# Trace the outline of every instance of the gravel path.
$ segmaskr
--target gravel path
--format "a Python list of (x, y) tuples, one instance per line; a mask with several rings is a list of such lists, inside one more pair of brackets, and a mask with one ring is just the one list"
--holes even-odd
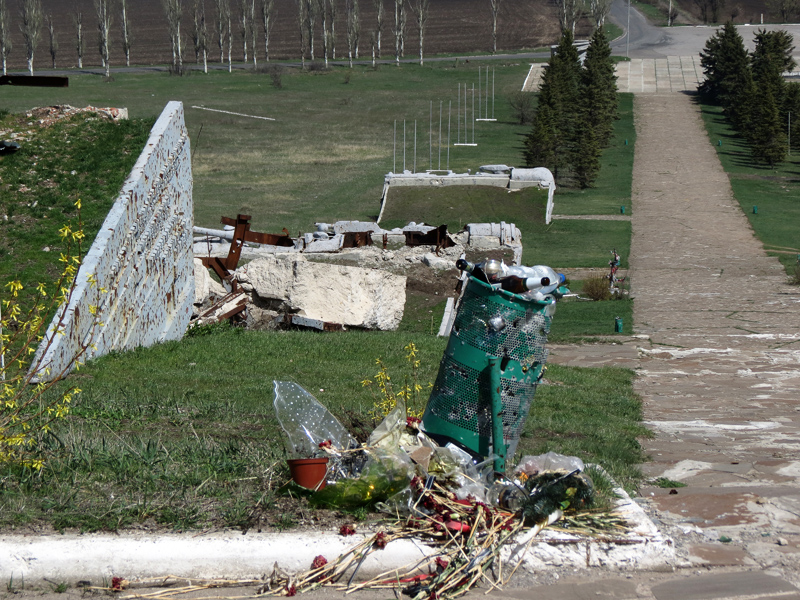
[(800, 334), (800, 289), (790, 285), (778, 260), (767, 256), (732, 194), (729, 181), (706, 134), (696, 105), (688, 94), (636, 95), (635, 108), (637, 135), (633, 176), (631, 272), (636, 337), (616, 346), (554, 347), (550, 357), (553, 362), (584, 366), (618, 365), (637, 369), (636, 389), (643, 399), (646, 420), (656, 436), (643, 442), (653, 461), (642, 466), (647, 475), (683, 482), (689, 486), (672, 490), (654, 487), (642, 490), (654, 514), (675, 537), (683, 565), (765, 569), (800, 586)]

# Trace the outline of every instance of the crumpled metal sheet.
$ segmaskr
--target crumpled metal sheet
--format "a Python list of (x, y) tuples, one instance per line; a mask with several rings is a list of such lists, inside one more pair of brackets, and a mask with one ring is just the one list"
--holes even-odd
[[(194, 295), (194, 268), (192, 246), (193, 213), (190, 145), (181, 102), (169, 102), (151, 131), (150, 138), (104, 222), (77, 275), (76, 286), (68, 306), (62, 306), (56, 314), (33, 362), (38, 379), (51, 379), (66, 371), (82, 347), (91, 342), (85, 358), (97, 357), (113, 351), (126, 350), (182, 337), (190, 320)], [(96, 286), (90, 283), (90, 277), (97, 281)], [(64, 335), (55, 335), (58, 328)]]

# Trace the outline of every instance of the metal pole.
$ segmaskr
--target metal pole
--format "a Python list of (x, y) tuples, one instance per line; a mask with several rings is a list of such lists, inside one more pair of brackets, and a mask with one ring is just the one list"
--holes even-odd
[(479, 118), (482, 114), (481, 101), (481, 69), (479, 65), (478, 73), (479, 87), (478, 96), (479, 104), (479, 108), (478, 112)]
[(457, 124), (457, 143), (460, 143), (460, 96), (461, 90), (460, 85), (460, 81), (458, 84), (458, 90), (457, 94), (458, 98)]
[(414, 127), (414, 155), (413, 168), (413, 172), (416, 173), (416, 169), (417, 149), (417, 122), (415, 118)]
[(393, 173), (396, 173), (396, 153), (396, 129), (397, 121), (395, 118), (394, 122), (394, 126), (393, 147)]
[(485, 103), (485, 118), (488, 119), (489, 99), (489, 72), (487, 66), (486, 75), (486, 79), (485, 94), (486, 98)]
[(493, 66), (492, 75), (492, 117), (494, 120), (495, 116), (495, 69)]
[(465, 108), (464, 117), (464, 125), (465, 137), (464, 141), (465, 145), (469, 141), (468, 136), (468, 125), (467, 127), (468, 119), (467, 96), (467, 86), (465, 82), (464, 89), (464, 110)]
[(631, 0), (628, 0), (627, 22), (626, 41), (626, 57), (629, 57), (629, 53), (630, 31), (630, 18), (631, 4)]
[(432, 169), (432, 101), (430, 101), (430, 106), (429, 129), (429, 169), (433, 170)]
[(449, 172), (450, 141), (451, 119), (452, 102), (450, 99), (449, 103), (448, 114), (448, 122), (447, 145), (447, 168)]
[(441, 152), (442, 130), (442, 102), (440, 99), (439, 116), (440, 116), (439, 123), (439, 133), (438, 154), (438, 169), (441, 170)]
[(472, 143), (475, 144), (475, 109), (474, 103), (475, 97), (475, 93), (474, 82), (472, 88)]
[(403, 133), (402, 138), (403, 148), (402, 165), (403, 169), (403, 173), (405, 173), (406, 169), (406, 121), (404, 118), (402, 125)]

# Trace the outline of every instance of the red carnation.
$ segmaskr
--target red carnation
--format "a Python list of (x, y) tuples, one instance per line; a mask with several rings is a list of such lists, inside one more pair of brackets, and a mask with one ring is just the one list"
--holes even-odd
[(385, 548), (388, 542), (385, 532), (381, 532), (376, 533), (375, 542), (375, 546), (380, 549)]
[(314, 558), (314, 559), (311, 566), (312, 569), (317, 569), (322, 567), (326, 565), (328, 561), (327, 560), (324, 556), (320, 555), (319, 555)]
[(291, 597), (296, 595), (297, 591), (295, 585), (290, 585), (285, 588), (286, 594), (287, 597)]
[(340, 526), (339, 534), (343, 536), (347, 536), (352, 535), (356, 533), (356, 531), (354, 527), (348, 524), (347, 524)]

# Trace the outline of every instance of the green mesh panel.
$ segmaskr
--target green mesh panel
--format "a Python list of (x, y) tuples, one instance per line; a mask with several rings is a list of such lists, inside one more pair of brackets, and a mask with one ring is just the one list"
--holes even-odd
[[(507, 357), (524, 365), (545, 364), (547, 359), (546, 341), (552, 319), (544, 314), (541, 310), (537, 311), (522, 304), (495, 301), (470, 285), (466, 290), (453, 325), (453, 335), (457, 335), (459, 339), (493, 356)], [(501, 317), (504, 325), (498, 332), (488, 321), (493, 317)]]

